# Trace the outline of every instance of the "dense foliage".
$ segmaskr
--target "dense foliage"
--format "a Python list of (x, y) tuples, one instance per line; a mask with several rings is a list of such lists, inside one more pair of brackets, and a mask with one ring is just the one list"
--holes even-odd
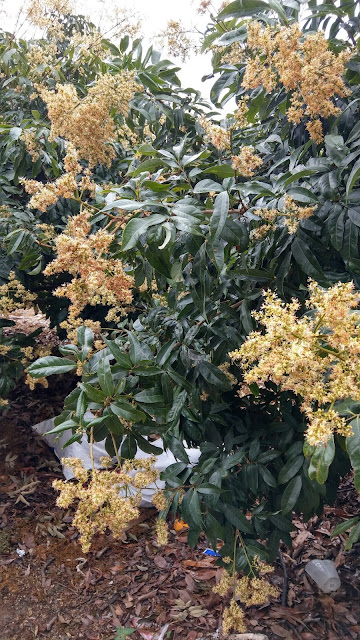
[[(34, 67), (29, 52), (45, 48), (45, 42), (18, 42), (6, 33), (1, 38), (1, 211), (0, 277), (4, 283), (13, 271), (64, 338), (65, 329), (72, 340), (60, 346), (61, 356), (46, 356), (30, 365), (29, 372), (36, 381), (55, 373), (77, 372), (82, 379), (65, 401), (64, 412), (55, 420), (57, 433), (70, 429), (69, 443), (80, 438), (84, 430), (95, 442), (106, 438), (106, 448), (112, 457), (119, 446), (120, 458), (133, 458), (138, 448), (149, 453), (160, 453), (147, 437), (157, 433), (179, 461), (165, 471), (167, 505), (162, 516), (172, 507), (190, 525), (189, 542), (194, 546), (203, 530), (215, 549), (218, 539), (225, 541), (220, 555), (231, 558), (236, 540), (236, 569), (249, 572), (249, 558), (274, 559), (281, 541), (291, 545), (292, 511), (309, 517), (334, 499), (339, 480), (353, 465), (356, 488), (360, 489), (359, 372), (355, 346), (349, 360), (354, 363), (354, 395), (340, 390), (333, 403), (312, 397), (314, 411), (321, 405), (351, 424), (351, 434), (330, 432), (316, 443), (303, 442), (308, 423), (299, 391), (270, 377), (246, 386), (241, 362), (229, 359), (257, 326), (252, 312), (260, 310), (266, 289), (287, 304), (295, 296), (297, 317), (314, 312), (307, 308), (309, 277), (325, 289), (351, 281), (359, 291), (360, 165), (358, 2), (343, 0), (338, 5), (310, 1), (301, 17), (302, 4), (296, 0), (235, 0), (210, 20), (203, 49), (212, 48), (215, 82), (210, 96), (216, 109), (236, 97), (237, 108), (217, 124), (196, 90), (181, 90), (174, 66), (151, 50), (143, 54), (139, 40), (131, 45), (125, 36), (118, 46), (103, 39), (95, 53), (79, 56), (74, 33), (99, 39), (91, 25), (69, 15), (62, 20), (63, 33), (45, 61)], [(6, 398), (13, 380), (20, 374), (17, 354), (6, 350), (0, 357), (2, 371), (1, 392)], [(103, 100), (102, 86), (116, 88), (124, 79), (133, 85), (127, 108)], [(96, 124), (97, 151), (104, 129), (111, 132), (106, 161), (97, 164), (88, 114)], [(199, 464), (191, 468), (184, 445), (201, 448)], [(333, 348), (328, 369), (346, 354), (343, 345)], [(64, 124), (64, 93), (74, 101)], [(353, 542), (360, 532), (357, 520), (350, 535)], [(74, 112), (85, 114), (75, 123)], [(84, 418), (89, 409), (95, 419)]]

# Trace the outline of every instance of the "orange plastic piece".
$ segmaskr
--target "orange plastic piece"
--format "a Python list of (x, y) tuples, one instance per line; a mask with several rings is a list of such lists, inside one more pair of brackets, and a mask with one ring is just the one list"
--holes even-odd
[(183, 530), (185, 528), (189, 528), (189, 525), (187, 524), (182, 520), (175, 519), (173, 527), (175, 530), (175, 531), (179, 532)]

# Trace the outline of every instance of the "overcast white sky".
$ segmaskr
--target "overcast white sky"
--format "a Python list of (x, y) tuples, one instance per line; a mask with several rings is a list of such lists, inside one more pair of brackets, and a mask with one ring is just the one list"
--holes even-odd
[[(131, 0), (131, 2), (124, 0), (75, 0), (76, 13), (86, 14), (95, 24), (99, 24), (100, 19), (104, 30), (108, 29), (108, 25), (112, 26), (108, 16), (113, 12), (115, 5), (137, 13), (142, 22), (142, 31), (144, 35), (144, 45), (148, 46), (155, 41), (155, 34), (165, 29), (170, 19), (179, 20), (191, 30), (196, 25), (202, 32), (205, 28), (207, 20), (205, 16), (200, 16), (196, 10), (200, 0), (181, 0), (177, 2), (171, 2), (171, 0)], [(191, 56), (185, 63), (170, 57), (182, 70), (179, 74), (183, 86), (189, 86), (200, 89), (204, 98), (209, 100), (209, 92), (213, 81), (209, 81), (204, 85), (201, 81), (201, 77), (211, 71), (210, 56), (205, 54), (200, 56)], [(23, 17), (17, 23), (19, 12), (24, 14), (25, 0), (3, 0), (2, 5), (0, 0), (1, 12), (1, 26), (7, 30), (13, 32), (16, 24), (22, 23)], [(221, 4), (215, 0), (214, 5)], [(111, 38), (111, 32), (107, 37)]]

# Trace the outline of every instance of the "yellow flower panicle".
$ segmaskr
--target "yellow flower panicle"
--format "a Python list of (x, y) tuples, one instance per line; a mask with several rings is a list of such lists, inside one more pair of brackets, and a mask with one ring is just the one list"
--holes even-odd
[(242, 608), (237, 604), (234, 598), (233, 598), (230, 603), (229, 607), (224, 610), (223, 617), (222, 625), (223, 633), (226, 635), (232, 630), (242, 633), (246, 631), (246, 626), (244, 620), (244, 612)]
[(20, 137), (20, 138), (24, 143), (26, 149), (34, 162), (35, 162), (39, 159), (40, 155), (39, 151), (40, 149), (39, 141), (37, 140), (35, 132), (29, 129), (24, 129)]
[(163, 519), (159, 519), (156, 523), (156, 527), (157, 541), (159, 546), (164, 546), (167, 544), (168, 538), (168, 527), (166, 521)]
[[(26, 192), (32, 195), (28, 204), (29, 208), (37, 209), (40, 211), (45, 212), (49, 206), (54, 205), (61, 197), (68, 198), (74, 198), (77, 191), (81, 192), (88, 191), (90, 195), (94, 195), (95, 189), (95, 184), (90, 179), (89, 170), (83, 171), (83, 167), (78, 163), (78, 154), (71, 142), (67, 142), (67, 154), (64, 159), (64, 165), (65, 173), (51, 183), (44, 183), (31, 179), (21, 178), (19, 183), (23, 184)], [(77, 180), (77, 175), (83, 172), (81, 179)]]
[(155, 458), (126, 460), (122, 466), (113, 470), (109, 469), (109, 459), (103, 461), (106, 469), (89, 471), (85, 469), (81, 460), (76, 458), (63, 459), (63, 464), (72, 470), (78, 483), (71, 483), (61, 480), (53, 481), (53, 487), (61, 492), (56, 503), (63, 508), (68, 508), (74, 501), (78, 500), (77, 508), (73, 520), (73, 525), (79, 530), (82, 549), (85, 553), (89, 551), (92, 539), (96, 533), (104, 533), (108, 528), (115, 538), (119, 538), (130, 521), (139, 516), (139, 508), (141, 501), (141, 489), (146, 488), (158, 478), (158, 474), (154, 467)]
[(297, 24), (289, 26), (264, 26), (255, 20), (248, 24), (248, 36), (246, 49), (237, 43), (224, 53), (222, 60), (231, 64), (245, 63), (245, 70), (242, 86), (248, 90), (258, 88), (261, 84), (269, 94), (282, 84), (287, 92), (291, 92), (290, 105), (287, 111), (288, 120), (297, 124), (305, 118), (308, 119), (307, 128), (311, 139), (318, 143), (322, 141), (323, 135), (320, 117), (327, 118), (332, 115), (337, 116), (341, 111), (333, 102), (335, 96), (343, 97), (349, 94), (343, 79), (345, 65), (351, 56), (351, 52), (341, 52), (337, 55), (331, 52), (327, 41), (322, 33), (312, 34), (304, 36)]
[(70, 141), (78, 152), (81, 159), (89, 161), (89, 168), (101, 163), (109, 167), (116, 154), (115, 150), (110, 143), (118, 139), (125, 140), (130, 136), (133, 143), (135, 140), (132, 133), (127, 125), (120, 126), (115, 123), (112, 111), (126, 119), (130, 108), (129, 104), (136, 92), (141, 90), (142, 86), (135, 81), (135, 71), (123, 71), (113, 76), (109, 72), (100, 76), (83, 99), (79, 99), (74, 85), (66, 84), (57, 86), (54, 91), (41, 86), (37, 87), (39, 94), (46, 104), (51, 125), (49, 140), (53, 140), (57, 137), (62, 137)]
[(252, 238), (256, 240), (262, 239), (274, 226), (278, 219), (281, 219), (283, 223), (287, 228), (289, 233), (293, 235), (297, 231), (300, 221), (308, 218), (312, 216), (317, 207), (316, 205), (304, 207), (297, 205), (291, 196), (285, 196), (284, 201), (284, 206), (282, 211), (275, 209), (258, 209), (254, 211), (254, 214), (259, 217), (264, 224), (263, 224), (252, 232)]
[(71, 326), (88, 303), (93, 306), (100, 304), (120, 308), (131, 303), (132, 299), (132, 288), (134, 284), (134, 279), (123, 271), (123, 265), (120, 260), (107, 257), (110, 244), (114, 241), (114, 235), (102, 229), (90, 235), (91, 226), (89, 220), (91, 215), (87, 210), (83, 212), (69, 219), (67, 227), (64, 232), (55, 239), (57, 256), (44, 270), (44, 275), (52, 275), (56, 273), (69, 272), (73, 277), (72, 281), (64, 284), (54, 291), (54, 295), (69, 298), (71, 303), (69, 311), (69, 319)]
[(302, 410), (310, 421), (306, 437), (310, 445), (325, 443), (334, 432), (347, 436), (351, 434), (351, 429), (345, 420), (333, 408), (334, 402), (348, 398), (360, 402), (360, 326), (358, 314), (353, 312), (359, 301), (353, 283), (339, 283), (324, 291), (315, 281), (310, 281), (308, 307), (316, 312), (315, 317), (309, 315), (298, 318), (300, 303), (294, 299), (286, 305), (271, 291), (265, 292), (265, 301), (260, 311), (252, 314), (265, 327), (263, 332), (253, 331), (242, 346), (229, 354), (232, 359), (240, 362), (244, 371), (245, 384), (259, 383), (263, 384), (270, 379), (284, 391), (290, 390), (302, 398)]
[(16, 277), (15, 272), (11, 271), (9, 275), (9, 281), (6, 283), (0, 286), (0, 316), (7, 317), (11, 313), (19, 309), (28, 308), (32, 307), (36, 299), (36, 295), (29, 292), (24, 286)]
[(256, 169), (262, 165), (262, 161), (260, 157), (256, 155), (252, 146), (243, 146), (240, 151), (239, 155), (232, 156), (232, 165), (233, 169), (239, 172), (242, 176), (247, 177), (252, 177), (254, 174)]
[(230, 150), (231, 147), (230, 132), (224, 128), (218, 125), (211, 123), (207, 118), (203, 117), (200, 119), (200, 123), (205, 133), (205, 137), (214, 147), (220, 151)]

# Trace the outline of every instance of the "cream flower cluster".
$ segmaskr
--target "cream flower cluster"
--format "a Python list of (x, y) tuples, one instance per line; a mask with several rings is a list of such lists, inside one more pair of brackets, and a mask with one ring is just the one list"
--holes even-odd
[(74, 458), (63, 459), (62, 463), (73, 471), (77, 484), (59, 480), (53, 481), (53, 487), (61, 492), (57, 500), (58, 507), (68, 508), (74, 501), (79, 500), (72, 524), (79, 530), (82, 549), (85, 553), (89, 551), (92, 539), (96, 533), (103, 533), (108, 529), (112, 532), (115, 538), (119, 538), (130, 521), (139, 516), (139, 508), (141, 501), (141, 489), (145, 488), (157, 480), (159, 474), (154, 468), (155, 457), (144, 459), (125, 460), (122, 466), (115, 469), (107, 469), (111, 461), (103, 460), (104, 470), (94, 470), (90, 472), (84, 468), (83, 463), (80, 459)]
[(73, 276), (72, 281), (59, 287), (54, 291), (54, 295), (69, 298), (71, 303), (69, 311), (69, 319), (77, 319), (81, 312), (88, 303), (93, 306), (100, 304), (115, 307), (130, 304), (132, 300), (132, 290), (135, 280), (124, 272), (122, 262), (117, 259), (110, 258), (106, 255), (115, 236), (102, 229), (90, 235), (91, 227), (89, 220), (91, 215), (87, 210), (69, 219), (68, 224), (64, 232), (55, 239), (57, 256), (44, 270), (44, 275), (52, 275), (56, 273), (67, 272)]
[(207, 118), (203, 117), (200, 119), (200, 123), (205, 133), (205, 137), (214, 147), (220, 151), (230, 150), (231, 144), (230, 131), (227, 130), (219, 125), (214, 124), (210, 122)]
[(239, 172), (242, 176), (247, 177), (252, 177), (254, 174), (256, 169), (262, 165), (262, 161), (260, 157), (256, 155), (252, 146), (243, 146), (240, 151), (239, 155), (232, 156), (232, 165), (233, 169)]
[(308, 218), (312, 216), (317, 207), (316, 205), (312, 206), (303, 207), (296, 204), (293, 198), (289, 196), (285, 196), (283, 210), (280, 211), (276, 209), (258, 209), (254, 211), (254, 214), (260, 218), (263, 224), (252, 232), (252, 238), (258, 240), (263, 238), (274, 226), (277, 220), (281, 219), (284, 224), (287, 228), (289, 233), (293, 235), (297, 231), (300, 221)]
[[(36, 180), (21, 178), (20, 182), (24, 187), (26, 192), (32, 195), (28, 205), (29, 207), (40, 211), (45, 212), (49, 206), (54, 205), (61, 197), (68, 198), (74, 198), (77, 191), (81, 192), (88, 191), (92, 196), (95, 191), (95, 184), (90, 179), (90, 174), (88, 169), (84, 170), (78, 161), (78, 155), (76, 150), (72, 143), (68, 142), (66, 155), (64, 159), (64, 165), (65, 173), (63, 174), (53, 182), (43, 183)], [(83, 172), (83, 175), (78, 182), (77, 175)]]
[(324, 34), (318, 33), (304, 36), (298, 24), (287, 26), (264, 26), (259, 22), (253, 21), (248, 24), (248, 36), (246, 50), (236, 42), (223, 56), (223, 62), (234, 64), (245, 63), (245, 70), (242, 85), (246, 90), (255, 89), (262, 85), (269, 94), (281, 84), (287, 92), (291, 92), (290, 105), (287, 111), (287, 116), (290, 121), (296, 124), (305, 118), (307, 119), (307, 128), (311, 139), (318, 143), (322, 141), (323, 135), (320, 117), (326, 118), (340, 113), (340, 109), (336, 107), (333, 100), (336, 95), (342, 97), (349, 94), (343, 79), (345, 65), (353, 53), (344, 51), (337, 54), (331, 52)]
[(47, 105), (48, 115), (51, 122), (50, 140), (54, 140), (58, 136), (70, 141), (78, 152), (81, 159), (88, 161), (90, 168), (98, 164), (110, 165), (116, 154), (111, 143), (117, 139), (127, 138), (129, 134), (129, 129), (125, 123), (122, 127), (114, 123), (113, 112), (125, 118), (128, 114), (130, 108), (129, 104), (135, 93), (143, 88), (135, 80), (135, 72), (123, 70), (114, 76), (107, 72), (100, 76), (84, 98), (79, 99), (74, 85), (66, 84), (57, 86), (54, 91), (41, 86), (37, 87), (38, 93)]
[[(226, 634), (232, 629), (243, 633), (246, 629), (244, 615), (244, 610), (237, 604), (236, 599), (239, 600), (247, 607), (264, 604), (269, 601), (269, 597), (278, 597), (279, 593), (277, 588), (272, 585), (262, 574), (272, 573), (275, 568), (263, 562), (257, 557), (255, 557), (250, 565), (250, 574), (240, 578), (234, 571), (234, 566), (231, 570), (224, 570), (219, 583), (213, 588), (213, 592), (225, 597), (231, 588), (233, 592), (232, 597), (229, 607), (225, 609), (223, 616), (223, 633)], [(228, 564), (232, 562), (230, 557), (222, 559)]]
[(244, 371), (245, 384), (262, 383), (271, 380), (284, 391), (291, 390), (302, 399), (302, 409), (309, 422), (306, 438), (310, 445), (324, 443), (336, 432), (347, 437), (352, 431), (344, 418), (339, 415), (333, 407), (335, 402), (349, 398), (360, 402), (360, 330), (359, 315), (352, 310), (358, 306), (359, 300), (352, 283), (339, 283), (324, 291), (315, 281), (310, 281), (308, 307), (314, 313), (298, 318), (300, 303), (294, 298), (290, 304), (285, 304), (271, 291), (265, 291), (265, 301), (260, 311), (252, 314), (263, 325), (264, 331), (253, 331), (242, 346), (229, 354), (232, 359), (240, 362)]
[(15, 272), (10, 272), (8, 282), (0, 286), (0, 316), (4, 317), (8, 317), (9, 314), (19, 309), (32, 307), (34, 302), (36, 299), (36, 295), (29, 292), (24, 286), (16, 277)]

